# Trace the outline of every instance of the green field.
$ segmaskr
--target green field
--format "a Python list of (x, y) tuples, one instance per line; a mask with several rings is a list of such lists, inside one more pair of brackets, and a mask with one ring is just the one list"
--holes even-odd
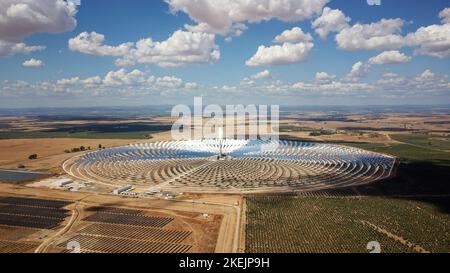
[(341, 143), (341, 144), (364, 149), (373, 151), (392, 155), (397, 157), (404, 163), (409, 163), (426, 162), (439, 165), (450, 166), (450, 139), (441, 137), (418, 134), (391, 134), (390, 138), (403, 143), (389, 145), (385, 145), (376, 143)]
[(429, 135), (419, 134), (394, 134), (390, 137), (397, 141), (405, 143), (411, 146), (417, 146), (421, 148), (432, 150), (439, 150), (450, 151), (450, 137), (442, 137)]
[(30, 132), (28, 131), (8, 131), (0, 132), (0, 139), (50, 138), (79, 138), (102, 139), (146, 139), (151, 138), (151, 134), (172, 129), (170, 124), (161, 124), (149, 122), (146, 123), (142, 122), (136, 122), (134, 123), (109, 123), (105, 124), (101, 123), (75, 124), (53, 124), (51, 129)]
[[(450, 252), (450, 182), (450, 155), (447, 140), (425, 135), (392, 135), (393, 139), (403, 142), (400, 144), (386, 145), (374, 143), (336, 143), (397, 156), (400, 160), (395, 177), (364, 186), (353, 187), (340, 197), (294, 197), (290, 196), (266, 197), (247, 197), (246, 252), (369, 252), (366, 248), (368, 241), (379, 241), (382, 252), (415, 252), (414, 245), (432, 252)], [(389, 236), (396, 236), (406, 241), (402, 243)], [(371, 226), (363, 223), (369, 223), (386, 232), (384, 233)], [(365, 197), (351, 197), (358, 194)], [(414, 246), (406, 246), (407, 242)]]
[[(312, 197), (264, 196), (266, 197), (247, 197), (246, 251), (251, 253), (266, 252), (280, 252), (284, 253), (295, 252), (317, 252), (321, 253), (338, 252), (358, 252), (365, 253), (370, 252), (366, 248), (368, 242), (375, 241), (380, 243), (382, 252), (416, 252), (413, 246), (418, 246), (427, 251), (436, 252), (450, 252), (450, 218), (449, 214), (442, 212), (439, 207), (425, 202), (420, 202), (404, 199), (393, 199), (377, 197), (353, 198), (316, 198)], [(383, 230), (380, 231), (364, 223), (370, 223)]]

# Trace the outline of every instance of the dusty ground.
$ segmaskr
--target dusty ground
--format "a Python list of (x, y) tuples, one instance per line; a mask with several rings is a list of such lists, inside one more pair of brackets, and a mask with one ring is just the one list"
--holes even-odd
[(388, 128), (395, 128), (401, 130), (408, 130), (445, 131), (450, 129), (450, 115), (441, 114), (439, 115), (399, 115), (395, 114), (373, 115), (368, 114), (366, 115), (346, 115), (342, 117), (349, 118), (349, 121), (306, 121), (301, 119), (308, 118), (321, 117), (316, 115), (306, 115), (304, 116), (299, 114), (295, 119), (289, 117), (279, 121), (281, 125), (285, 124), (289, 125), (293, 125), (301, 127), (309, 127), (317, 129), (332, 129), (339, 130), (346, 127), (359, 128), (368, 130), (375, 129), (378, 133), (379, 129)]
[[(105, 147), (110, 147), (124, 145), (137, 142), (138, 141), (114, 139), (112, 140), (106, 139), (14, 139), (10, 140), (0, 140), (0, 168), (17, 168), (18, 164), (22, 164), (26, 166), (26, 168), (33, 170), (42, 169), (51, 169), (60, 166), (63, 161), (80, 153), (64, 153), (65, 150), (80, 146), (89, 147), (93, 150), (97, 149), (99, 144)], [(28, 156), (32, 154), (38, 154), (38, 159), (29, 161)]]

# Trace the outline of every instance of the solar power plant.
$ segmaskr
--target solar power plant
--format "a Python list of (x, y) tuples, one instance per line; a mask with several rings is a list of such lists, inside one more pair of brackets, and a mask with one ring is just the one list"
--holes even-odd
[(65, 162), (63, 167), (68, 174), (85, 181), (98, 182), (116, 186), (126, 185), (147, 186), (170, 190), (190, 191), (235, 192), (271, 191), (276, 190), (303, 191), (336, 188), (365, 184), (389, 177), (392, 173), (396, 158), (389, 156), (356, 148), (337, 145), (310, 142), (219, 139), (177, 141), (136, 144), (92, 152)]
[(175, 219), (170, 217), (148, 216), (141, 210), (134, 210), (109, 207), (93, 207), (86, 210), (95, 213), (84, 218), (83, 221), (86, 225), (74, 234), (68, 239), (58, 244), (58, 248), (60, 252), (69, 252), (66, 246), (71, 242), (75, 241), (79, 243), (81, 248), (80, 251), (86, 253), (94, 252), (117, 253), (185, 253), (191, 251), (192, 245), (188, 239), (191, 235), (192, 231), (180, 229), (167, 228), (167, 225)]
[(71, 203), (69, 202), (43, 199), (10, 197), (0, 197), (0, 253), (33, 252), (39, 244), (34, 242), (29, 242), (20, 240), (43, 229), (52, 229), (59, 226), (65, 219), (66, 217), (70, 216), (70, 211), (63, 208)]
[(0, 225), (16, 226), (45, 229), (51, 229), (58, 226), (66, 217), (70, 215), (70, 211), (62, 208), (62, 207), (71, 203), (68, 202), (51, 200), (27, 198), (5, 197), (0, 197)]
[(98, 212), (95, 214), (88, 217), (83, 220), (95, 222), (118, 224), (154, 227), (163, 227), (169, 223), (173, 220), (173, 218), (165, 217), (157, 217), (141, 215), (132, 215), (122, 214), (108, 213)]

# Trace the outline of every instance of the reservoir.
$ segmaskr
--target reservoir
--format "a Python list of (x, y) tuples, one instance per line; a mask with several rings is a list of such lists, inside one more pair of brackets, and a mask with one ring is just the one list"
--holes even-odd
[(29, 180), (37, 178), (44, 177), (49, 175), (48, 173), (36, 172), (23, 171), (11, 170), (6, 170), (0, 169), (0, 181), (9, 182), (20, 182)]

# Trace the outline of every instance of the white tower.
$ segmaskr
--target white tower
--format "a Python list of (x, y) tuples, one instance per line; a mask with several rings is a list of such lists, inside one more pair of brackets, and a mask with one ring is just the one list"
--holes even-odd
[(221, 126), (218, 130), (219, 146), (219, 157), (222, 157), (223, 154), (222, 149), (222, 145), (223, 133), (223, 129)]

